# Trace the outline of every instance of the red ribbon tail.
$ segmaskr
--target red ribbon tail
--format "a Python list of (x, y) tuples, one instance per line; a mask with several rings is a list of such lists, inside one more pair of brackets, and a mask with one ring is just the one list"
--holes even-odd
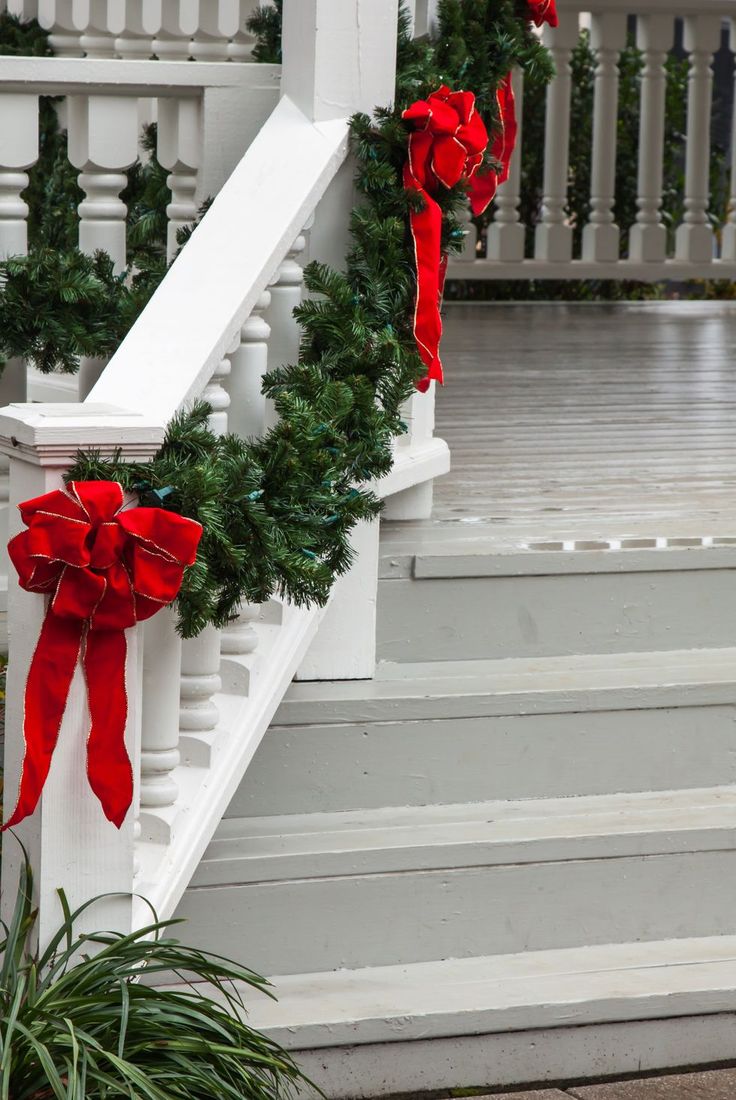
[(127, 718), (127, 697), (125, 676), (127, 648), (124, 630), (90, 630), (87, 636), (84, 658), (84, 667), (87, 683), (91, 726), (87, 749), (87, 767), (89, 784), (100, 802), (107, 818), (120, 829), (131, 803), (133, 795), (133, 776), (131, 764), (125, 744), (125, 730)]
[(440, 312), (440, 301), (444, 282), (441, 248), (442, 215), (440, 205), (423, 189), (424, 208), (420, 211), (412, 211), (410, 215), (410, 226), (415, 248), (417, 279), (417, 290), (414, 323), (413, 329), (420, 356), (428, 371), (427, 378), (442, 381), (442, 366), (439, 356), (439, 349), (442, 331)]
[(61, 618), (49, 611), (45, 618), (29, 671), (25, 690), (23, 727), (25, 746), (17, 804), (10, 818), (3, 826), (3, 830), (15, 825), (35, 811), (49, 771), (78, 657), (85, 624), (80, 621)]

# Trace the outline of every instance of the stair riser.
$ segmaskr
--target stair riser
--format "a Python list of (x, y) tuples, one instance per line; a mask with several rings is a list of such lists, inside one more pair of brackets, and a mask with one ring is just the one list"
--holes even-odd
[(736, 706), (678, 706), (660, 708), (390, 722), (392, 702), (383, 701), (387, 719), (361, 723), (271, 727), (228, 810), (226, 817), (249, 817), (503, 799), (549, 798), (736, 784)]
[(310, 879), (194, 888), (187, 891), (176, 915), (187, 918), (186, 939), (192, 944), (238, 958), (263, 973), (305, 973), (345, 967), (361, 967), (618, 942), (727, 934), (733, 932), (736, 907), (736, 851), (725, 850), (654, 856), (618, 858), (330, 877), (329, 860), (323, 868), (314, 859)]
[(394, 661), (431, 661), (515, 657), (538, 657), (586, 653), (614, 653), (730, 646), (733, 642), (733, 624), (736, 619), (736, 571), (729, 569), (675, 569), (646, 572), (599, 572), (595, 573), (382, 580), (379, 585), (377, 638), (379, 659)]

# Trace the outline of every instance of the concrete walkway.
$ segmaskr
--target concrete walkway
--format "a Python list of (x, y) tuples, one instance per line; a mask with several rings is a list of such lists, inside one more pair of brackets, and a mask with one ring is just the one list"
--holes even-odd
[(698, 1072), (594, 1085), (575, 1086), (504, 1094), (474, 1100), (572, 1100), (663, 1100), (736, 1100), (736, 1068), (703, 1072)]

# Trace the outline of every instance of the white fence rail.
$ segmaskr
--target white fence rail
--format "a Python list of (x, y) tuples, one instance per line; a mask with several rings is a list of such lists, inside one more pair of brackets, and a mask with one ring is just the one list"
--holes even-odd
[[(529, 234), (520, 213), (524, 143), (521, 129), (508, 180), (500, 189), (484, 244), (477, 243), (474, 227), (469, 224), (464, 254), (450, 263), (448, 277), (463, 279), (589, 278), (646, 280), (736, 277), (736, 140), (732, 137), (731, 204), (727, 223), (717, 235), (709, 218), (713, 83), (712, 60), (720, 45), (724, 20), (728, 20), (731, 50), (736, 52), (736, 3), (727, 0), (558, 0), (559, 27), (544, 27), (543, 37), (553, 56), (557, 73), (547, 89), (543, 193), (531, 251), (525, 247)], [(570, 59), (583, 21), (590, 27), (590, 43), (596, 57), (589, 221), (582, 230), (580, 252), (574, 254), (574, 227), (567, 209), (570, 163), (571, 93)], [(619, 58), (627, 40), (627, 16), (636, 16), (636, 44), (642, 54), (636, 220), (625, 240), (614, 216), (618, 115)], [(688, 63), (687, 139), (682, 223), (669, 235), (662, 218), (666, 79), (665, 60), (675, 41), (675, 18), (682, 18)], [(523, 107), (523, 76), (516, 72), (514, 82), (519, 115)], [(732, 134), (736, 134), (736, 111), (732, 119)]]
[[(166, 423), (183, 404), (203, 394), (212, 405), (212, 429), (260, 434), (269, 416), (259, 389), (263, 372), (297, 350), (299, 333), (291, 312), (301, 297), (302, 265), (311, 238), (344, 242), (351, 198), (347, 159), (349, 115), (392, 100), (397, 0), (285, 0), (282, 98), (255, 135), (192, 238), (84, 402), (7, 405), (0, 413), (0, 447), (10, 460), (10, 534), (18, 529), (17, 502), (57, 487), (79, 447), (92, 446), (140, 458), (156, 451)], [(239, 620), (225, 631), (211, 629), (183, 644), (174, 632), (173, 614), (164, 613), (129, 632), (127, 741), (136, 779), (135, 807), (119, 832), (105, 820), (85, 781), (86, 697), (81, 675), (75, 679), (49, 777), (38, 810), (18, 829), (35, 866), (43, 942), (59, 917), (55, 889), (63, 884), (74, 904), (102, 891), (137, 891), (152, 901), (161, 916), (170, 916), (292, 677), (303, 661), (323, 615), (274, 598), (263, 607), (243, 606)], [(16, 187), (13, 229), (6, 229), (6, 251), (24, 243), (19, 179), (34, 159), (36, 97), (43, 92), (70, 93), (70, 151), (87, 196), (81, 210), (81, 247), (108, 247), (123, 263), (124, 219), (118, 197), (125, 168), (134, 156), (136, 96), (159, 96), (159, 152), (176, 198), (177, 177), (192, 177), (219, 141), (238, 144), (242, 119), (229, 134), (207, 109), (208, 93), (234, 88), (247, 99), (274, 80), (269, 66), (63, 59), (8, 59), (0, 73), (0, 117), (11, 140), (0, 139), (0, 165)], [(310, 676), (371, 676), (374, 667), (377, 523), (356, 531), (357, 565), (337, 587), (306, 670)], [(40, 598), (25, 592), (10, 577), (8, 599), (10, 658), (6, 717), (5, 788), (8, 803), (14, 796), (21, 767), (23, 688), (44, 611)], [(412, 429), (397, 451), (395, 470), (377, 487), (383, 495), (395, 494), (400, 514), (426, 514), (432, 500), (424, 485), (450, 465), (446, 445), (432, 438), (431, 406), (407, 410)], [(90, 916), (90, 923), (124, 929), (149, 919), (146, 905), (121, 894)], [(19, 853), (6, 841), (3, 862), (2, 906), (12, 906)], [(171, 223), (189, 220), (192, 204), (172, 200)], [(9, 106), (23, 103), (23, 125), (8, 128)]]

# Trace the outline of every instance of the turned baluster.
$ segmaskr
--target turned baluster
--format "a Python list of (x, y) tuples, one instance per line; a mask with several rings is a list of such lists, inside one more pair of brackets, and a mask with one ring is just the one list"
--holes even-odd
[[(253, 438), (263, 434), (266, 421), (266, 400), (261, 391), (263, 376), (268, 368), (268, 343), (271, 331), (263, 316), (271, 301), (271, 293), (266, 291), (260, 297), (241, 330), (238, 348), (230, 355), (231, 371), (225, 384), (231, 400), (228, 417), (230, 430), (243, 438)], [(261, 609), (258, 604), (242, 603), (236, 620), (222, 632), (222, 652), (229, 654), (249, 654), (257, 648), (258, 636), (253, 624), (258, 619)]]
[[(734, 89), (734, 104), (732, 112), (731, 152), (730, 196), (727, 222), (723, 229), (722, 236), (722, 259), (732, 262), (736, 260), (736, 76), (735, 74)], [(736, 53), (736, 19), (732, 19), (729, 26), (731, 51)]]
[(167, 257), (172, 260), (178, 249), (177, 232), (193, 222), (197, 215), (196, 191), (197, 187), (197, 172), (201, 162), (202, 123), (201, 118), (201, 101), (197, 98), (178, 99), (163, 98), (159, 100), (157, 153), (159, 161), (169, 172), (167, 184), (171, 192), (171, 201), (167, 207), (168, 224), (167, 235)]
[(100, 248), (110, 255), (118, 271), (124, 269), (126, 260), (126, 207), (119, 196), (128, 181), (124, 171), (135, 161), (138, 150), (138, 111), (136, 98), (121, 96), (76, 95), (68, 97), (69, 159), (80, 171), (78, 181), (86, 197), (77, 209), (80, 215), (79, 248), (90, 255)]
[(153, 43), (155, 55), (162, 60), (186, 60), (191, 57), (191, 40), (197, 29), (199, 12), (199, 0), (162, 0), (161, 15), (161, 29)]
[[(188, 762), (207, 764), (211, 750), (211, 733), (218, 725), (219, 713), (213, 697), (221, 688), (220, 670), (221, 630), (209, 625), (195, 638), (185, 640), (182, 644), (179, 724), (182, 735), (187, 735), (180, 747)], [(212, 411), (209, 420), (210, 428), (217, 434), (224, 434), (227, 429), (230, 398), (222, 383), (230, 375), (231, 365), (227, 358), (219, 363), (201, 397), (210, 404)]]
[(490, 260), (505, 262), (517, 262), (524, 259), (525, 249), (525, 227), (521, 222), (519, 210), (520, 198), (524, 85), (523, 69), (517, 67), (512, 74), (512, 87), (514, 96), (517, 121), (517, 137), (509, 168), (508, 180), (499, 187), (495, 202), (495, 213), (493, 221), (487, 231), (486, 254)]
[(228, 47), (228, 57), (231, 61), (240, 62), (246, 62), (251, 61), (254, 42), (253, 38), (246, 29), (246, 22), (258, 5), (257, 0), (239, 0), (239, 10), (238, 29), (231, 37)]
[(192, 42), (192, 55), (195, 60), (208, 61), (224, 61), (229, 59), (228, 41), (238, 32), (240, 25), (240, 0), (205, 0), (200, 5), (198, 27)]
[(594, 13), (592, 17), (591, 44), (596, 56), (591, 184), (591, 217), (583, 232), (582, 255), (584, 260), (611, 263), (618, 261), (620, 253), (620, 231), (614, 220), (615, 183), (616, 171), (618, 90), (619, 80), (618, 57), (626, 42), (626, 16), (616, 13)]
[(720, 45), (721, 21), (718, 16), (708, 15), (685, 16), (684, 29), (684, 46), (690, 52), (689, 64), (685, 196), (685, 211), (683, 224), (678, 227), (676, 234), (676, 259), (695, 263), (707, 263), (713, 260), (715, 236), (707, 215), (710, 196), (710, 135), (713, 75), (711, 64), (713, 55)]
[(667, 251), (667, 232), (662, 220), (663, 163), (665, 132), (666, 71), (664, 63), (673, 38), (673, 21), (670, 15), (642, 15), (637, 17), (637, 45), (643, 54), (644, 66), (641, 78), (641, 98), (636, 221), (630, 232), (628, 252), (630, 260), (638, 262), (664, 262)]
[(114, 36), (114, 48), (117, 55), (124, 59), (150, 59), (154, 52), (154, 39), (159, 33), (161, 29), (162, 9), (161, 0), (109, 0), (109, 27)]
[(55, 54), (61, 57), (80, 57), (84, 52), (81, 45), (81, 29), (75, 17), (78, 6), (78, 0), (38, 0), (38, 20), (41, 26), (50, 32), (49, 43)]
[[(79, 0), (78, 6), (74, 9), (80, 11), (79, 19), (85, 25), (80, 39), (80, 44), (87, 57), (91, 58), (108, 59), (115, 56), (115, 38), (108, 21), (108, 0)], [(116, 0), (109, 0), (112, 4)]]
[[(271, 333), (268, 345), (268, 368), (272, 369), (287, 364), (294, 364), (298, 361), (300, 333), (292, 312), (301, 303), (303, 283), (303, 269), (297, 258), (306, 249), (306, 238), (303, 233), (297, 237), (280, 266), (270, 286), (271, 301), (264, 315)], [(265, 427), (271, 426), (274, 421), (272, 401), (265, 400)]]
[(146, 835), (145, 810), (162, 808), (173, 805), (178, 795), (178, 789), (172, 773), (180, 762), (179, 739), (179, 705), (182, 641), (175, 629), (176, 613), (174, 607), (162, 611), (145, 623), (143, 629), (143, 666), (140, 797), (142, 833)]
[(546, 100), (545, 153), (543, 192), (541, 219), (535, 231), (535, 258), (549, 262), (569, 262), (572, 257), (573, 229), (567, 222), (565, 209), (567, 200), (568, 182), (571, 85), (570, 57), (578, 38), (579, 28), (577, 12), (561, 11), (559, 17), (559, 27), (544, 26), (543, 40), (550, 49), (556, 72), (547, 89)]

